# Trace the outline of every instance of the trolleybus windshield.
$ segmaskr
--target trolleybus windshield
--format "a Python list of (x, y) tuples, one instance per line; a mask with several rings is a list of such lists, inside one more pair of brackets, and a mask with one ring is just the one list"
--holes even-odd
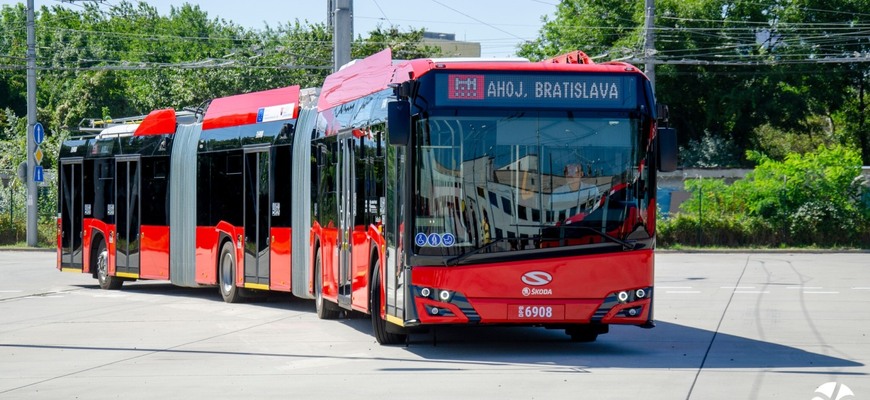
[(639, 166), (643, 157), (641, 146), (641, 121), (627, 112), (587, 114), (567, 111), (518, 111), (479, 110), (472, 112), (434, 112), (416, 122), (414, 154), (416, 187), (414, 239), (416, 253), (420, 255), (455, 257), (468, 253), (500, 253), (603, 243), (626, 244), (628, 233), (619, 229), (646, 204), (646, 191), (638, 190)]

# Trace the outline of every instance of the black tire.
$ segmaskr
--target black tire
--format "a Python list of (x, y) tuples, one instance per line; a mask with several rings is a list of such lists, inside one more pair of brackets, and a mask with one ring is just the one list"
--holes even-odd
[(407, 334), (392, 333), (387, 331), (387, 323), (380, 315), (381, 291), (379, 276), (379, 260), (374, 263), (373, 276), (370, 285), (370, 302), (369, 307), (374, 335), (379, 344), (384, 345), (393, 345), (406, 343), (407, 338)]
[(235, 285), (235, 275), (236, 265), (233, 247), (231, 242), (227, 241), (222, 247), (218, 261), (218, 269), (219, 287), (223, 300), (227, 303), (238, 303), (242, 301), (241, 289)]
[(116, 290), (121, 288), (123, 284), (123, 280), (124, 279), (109, 275), (108, 268), (108, 251), (104, 240), (100, 239), (96, 247), (97, 251), (92, 255), (93, 263), (96, 267), (96, 275), (100, 288), (106, 290)]
[(314, 285), (315, 297), (316, 312), (319, 319), (337, 319), (339, 316), (341, 311), (336, 304), (323, 298), (322, 269), (322, 262), (320, 249), (318, 249), (315, 258), (315, 269), (314, 273), (315, 283)]
[(566, 329), (566, 333), (570, 336), (572, 342), (581, 343), (588, 343), (595, 342), (600, 333), (602, 333), (600, 329), (598, 329), (588, 326), (581, 325), (579, 326), (573, 327)]

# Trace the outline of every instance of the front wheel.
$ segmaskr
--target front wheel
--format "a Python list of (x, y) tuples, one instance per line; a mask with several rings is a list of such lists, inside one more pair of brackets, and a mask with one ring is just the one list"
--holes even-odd
[(222, 247), (219, 260), (219, 285), (221, 294), (224, 301), (228, 303), (237, 303), (241, 302), (242, 298), (240, 290), (235, 283), (235, 272), (236, 266), (234, 254), (234, 250), (232, 244), (228, 240)]
[(115, 290), (120, 289), (123, 283), (123, 279), (110, 275), (108, 269), (108, 253), (106, 245), (104, 241), (100, 240), (99, 244), (96, 248), (98, 249), (96, 253), (95, 262), (97, 269), (97, 278), (100, 288), (106, 290)]
[(566, 329), (566, 333), (570, 336), (572, 342), (585, 343), (595, 342), (600, 334), (607, 333), (609, 329), (607, 325), (580, 325), (576, 326), (573, 326)]
[(374, 271), (370, 287), (370, 303), (369, 312), (370, 310), (374, 335), (379, 344), (384, 345), (390, 345), (401, 344), (405, 342), (407, 338), (407, 334), (402, 334), (392, 333), (387, 331), (387, 322), (381, 316), (381, 289), (379, 277), (379, 260), (374, 264)]

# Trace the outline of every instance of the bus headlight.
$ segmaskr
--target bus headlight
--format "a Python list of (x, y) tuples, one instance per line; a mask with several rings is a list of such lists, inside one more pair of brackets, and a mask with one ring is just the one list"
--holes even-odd
[(618, 300), (623, 303), (625, 303), (629, 298), (629, 293), (626, 291), (620, 291), (617, 296)]

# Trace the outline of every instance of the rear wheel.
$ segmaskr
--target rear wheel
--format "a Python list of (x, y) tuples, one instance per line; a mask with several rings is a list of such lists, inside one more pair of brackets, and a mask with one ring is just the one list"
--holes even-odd
[(337, 305), (323, 298), (322, 269), (321, 251), (318, 248), (315, 258), (315, 285), (314, 283), (316, 311), (319, 319), (335, 319), (339, 317), (340, 311)]
[(228, 240), (222, 247), (219, 260), (219, 287), (223, 300), (228, 303), (237, 303), (241, 302), (242, 298), (240, 290), (235, 283), (235, 270), (236, 266), (232, 244)]
[(98, 244), (94, 259), (96, 265), (98, 282), (101, 289), (110, 290), (115, 290), (120, 289), (123, 283), (123, 279), (116, 277), (110, 275), (108, 269), (108, 253), (105, 242), (101, 239)]
[(381, 316), (380, 310), (381, 300), (381, 290), (379, 276), (379, 260), (375, 262), (373, 276), (370, 285), (371, 289), (370, 298), (370, 311), (374, 335), (379, 344), (384, 345), (390, 345), (401, 344), (405, 342), (407, 338), (407, 334), (400, 334), (388, 332), (386, 322)]

